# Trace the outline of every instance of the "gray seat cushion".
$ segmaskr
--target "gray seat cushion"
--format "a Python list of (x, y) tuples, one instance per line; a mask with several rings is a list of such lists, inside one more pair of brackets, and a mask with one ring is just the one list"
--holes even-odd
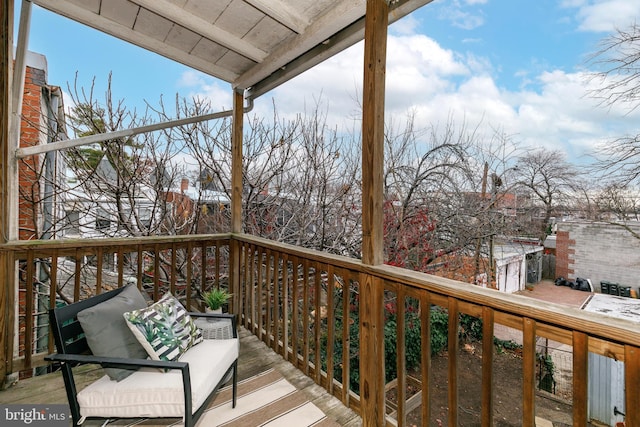
[[(114, 297), (108, 300), (87, 309), (80, 311), (77, 316), (84, 331), (89, 347), (95, 356), (147, 359), (147, 353), (128, 327), (122, 313), (147, 307), (145, 299), (135, 285), (127, 285), (123, 291)], [(134, 370), (114, 368), (105, 368), (106, 374), (113, 380), (120, 381), (134, 372)]]

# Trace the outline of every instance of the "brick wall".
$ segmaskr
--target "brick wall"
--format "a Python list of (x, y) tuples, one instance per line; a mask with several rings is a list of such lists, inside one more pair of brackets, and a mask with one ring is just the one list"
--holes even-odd
[[(27, 67), (26, 71), (20, 135), (20, 147), (37, 146), (46, 135), (46, 131), (43, 127), (42, 88), (45, 84), (45, 74), (44, 70)], [(41, 161), (41, 156), (30, 156), (20, 160), (19, 171), (19, 240), (28, 240), (37, 238), (36, 217), (37, 219), (36, 204), (40, 199), (40, 192), (39, 177)]]
[[(599, 289), (601, 281), (617, 282), (624, 286), (630, 286), (637, 291), (640, 286), (640, 239), (634, 238), (629, 231), (619, 226), (604, 223), (592, 222), (564, 222), (558, 224), (556, 247), (556, 276), (574, 280), (578, 277), (590, 279), (595, 288)], [(631, 229), (636, 233), (640, 233), (640, 225), (630, 225)]]

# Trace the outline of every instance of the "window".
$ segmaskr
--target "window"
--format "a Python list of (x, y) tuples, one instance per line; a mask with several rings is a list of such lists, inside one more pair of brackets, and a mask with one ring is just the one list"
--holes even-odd
[(109, 212), (108, 212), (104, 209), (99, 207), (97, 211), (96, 220), (96, 230), (109, 230), (111, 223)]
[(69, 211), (71, 212), (67, 212), (67, 222), (68, 230), (70, 234), (79, 234), (80, 230), (79, 212), (75, 211)]
[(152, 208), (150, 207), (140, 207), (138, 210), (138, 215), (141, 226), (145, 227), (146, 229), (150, 229), (151, 225), (152, 215)]

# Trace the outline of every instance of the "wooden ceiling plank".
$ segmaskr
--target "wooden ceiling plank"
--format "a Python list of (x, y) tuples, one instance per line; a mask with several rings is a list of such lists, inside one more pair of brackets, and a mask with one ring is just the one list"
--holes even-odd
[(267, 53), (259, 49), (226, 31), (219, 28), (195, 15), (191, 14), (182, 8), (164, 0), (129, 0), (138, 5), (197, 33), (204, 37), (222, 45), (256, 62), (261, 62), (267, 55)]
[(258, 9), (276, 21), (287, 27), (293, 31), (299, 34), (303, 33), (310, 23), (306, 18), (295, 11), (286, 2), (279, 0), (244, 0), (257, 9)]
[(308, 26), (304, 33), (282, 44), (263, 61), (242, 74), (233, 84), (236, 88), (246, 89), (268, 76), (274, 71), (286, 65), (300, 55), (319, 44), (323, 40), (329, 39), (335, 33), (343, 29), (363, 16), (365, 12), (365, 0), (338, 1), (335, 6)]
[(53, 12), (74, 20), (143, 48), (151, 51), (225, 81), (231, 82), (236, 78), (237, 74), (209, 62), (196, 57), (158, 40), (147, 36), (86, 10), (64, 1), (56, 0), (33, 0), (33, 3)]

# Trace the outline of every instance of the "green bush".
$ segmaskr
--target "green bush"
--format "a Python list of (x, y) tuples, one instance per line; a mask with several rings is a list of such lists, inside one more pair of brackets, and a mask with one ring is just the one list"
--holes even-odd
[(469, 315), (465, 314), (461, 314), (459, 324), (459, 334), (462, 339), (469, 341), (482, 341), (483, 326), (482, 319)]
[[(420, 366), (422, 353), (422, 342), (421, 321), (417, 302), (410, 300), (406, 305), (404, 326), (405, 336), (405, 366), (408, 371), (415, 370)], [(384, 345), (385, 376), (387, 383), (397, 377), (397, 307), (394, 302), (385, 304)], [(447, 348), (448, 342), (448, 312), (445, 308), (437, 306), (430, 306), (430, 325), (431, 329), (430, 344), (430, 352), (432, 356), (437, 355)], [(349, 316), (353, 321), (349, 327), (350, 353), (349, 359), (350, 367), (350, 386), (353, 391), (359, 392), (359, 321), (357, 305), (353, 304)], [(482, 340), (482, 320), (472, 316), (461, 314), (460, 319), (459, 338), (470, 340)], [(340, 332), (335, 335), (334, 350), (334, 377), (339, 380), (342, 378), (342, 362), (343, 347)], [(327, 349), (327, 334), (323, 333), (320, 350), (323, 368), (326, 371)], [(338, 308), (335, 318), (336, 331), (342, 331), (343, 314)]]

